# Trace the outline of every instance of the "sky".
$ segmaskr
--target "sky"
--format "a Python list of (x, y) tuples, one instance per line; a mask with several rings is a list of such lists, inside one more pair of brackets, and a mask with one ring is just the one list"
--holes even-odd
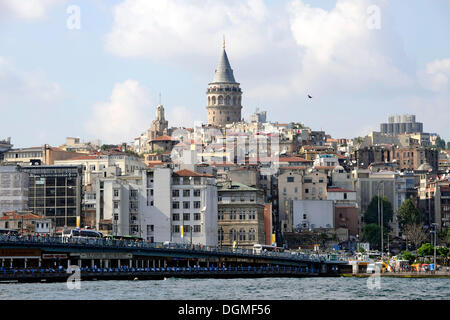
[(324, 130), (334, 138), (354, 138), (379, 129), (379, 123), (386, 122), (389, 115), (415, 113), (417, 121), (424, 123), (424, 132), (438, 133), (446, 141), (450, 140), (450, 42), (447, 37), (450, 26), (450, 0), (412, 0), (408, 1), (366, 0), (142, 0), (0, 0), (0, 140), (11, 137), (14, 147), (28, 147), (46, 144), (57, 146), (64, 143), (66, 137), (78, 137), (83, 141), (99, 139), (104, 143), (131, 142), (150, 127), (160, 100), (164, 106), (169, 126), (193, 127), (195, 121), (206, 123), (206, 90), (213, 77), (222, 49), (222, 40), (225, 35), (227, 53), (236, 78), (243, 91), (243, 116), (247, 121), (256, 108), (266, 111), (270, 122), (300, 122), (314, 130)]

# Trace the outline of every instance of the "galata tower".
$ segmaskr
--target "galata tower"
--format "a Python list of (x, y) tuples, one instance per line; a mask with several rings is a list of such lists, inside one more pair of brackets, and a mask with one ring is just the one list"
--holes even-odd
[(242, 92), (240, 88), (240, 84), (236, 82), (225, 49), (225, 39), (223, 45), (223, 50), (213, 81), (209, 84), (207, 92), (207, 102), (208, 124), (221, 127), (227, 124), (241, 121), (241, 112), (242, 106), (241, 104)]

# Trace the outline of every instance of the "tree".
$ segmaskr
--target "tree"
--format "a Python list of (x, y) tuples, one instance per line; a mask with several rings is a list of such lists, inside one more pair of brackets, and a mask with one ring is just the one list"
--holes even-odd
[(418, 255), (423, 257), (424, 256), (430, 256), (434, 254), (434, 246), (429, 243), (424, 243), (417, 251)]
[(363, 237), (365, 241), (369, 242), (371, 247), (378, 249), (382, 248), (381, 247), (381, 227), (377, 224), (371, 223), (373, 224), (366, 224), (363, 228)]
[(413, 202), (409, 199), (408, 199), (403, 202), (398, 211), (398, 220), (400, 229), (403, 231), (406, 226), (412, 224), (419, 224), (421, 221), (421, 214), (419, 210), (414, 206)]
[(378, 199), (380, 199), (380, 212), (383, 207), (383, 226), (389, 228), (389, 223), (392, 219), (393, 215), (393, 211), (391, 203), (385, 198), (383, 198), (376, 196), (372, 198), (372, 199), (364, 215), (364, 224), (379, 224), (379, 218), (378, 220), (379, 215), (378, 210)]
[(416, 256), (412, 254), (409, 250), (406, 250), (402, 252), (401, 255), (404, 260), (409, 260), (410, 264), (411, 264), (415, 261), (416, 257)]
[(436, 147), (441, 150), (441, 149), (445, 149), (446, 147), (446, 145), (445, 140), (441, 139), (441, 137), (439, 136), (437, 136), (436, 140), (435, 144), (436, 142)]
[(406, 225), (403, 230), (403, 234), (407, 239), (409, 241), (413, 244), (415, 248), (417, 248), (428, 238), (427, 234), (423, 231), (423, 224), (412, 223)]
[(447, 150), (450, 150), (450, 141), (448, 141), (447, 144)]
[(437, 254), (443, 257), (447, 257), (449, 253), (449, 248), (445, 247), (441, 247), (437, 249)]

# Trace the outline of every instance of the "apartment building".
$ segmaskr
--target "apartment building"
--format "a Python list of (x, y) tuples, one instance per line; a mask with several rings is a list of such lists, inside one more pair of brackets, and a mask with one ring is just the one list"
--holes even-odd
[(252, 248), (254, 244), (264, 244), (266, 240), (264, 220), (264, 195), (262, 191), (236, 182), (227, 181), (222, 183), (217, 183), (218, 201), (218, 237), (219, 245), (227, 247), (234, 246), (245, 248)]

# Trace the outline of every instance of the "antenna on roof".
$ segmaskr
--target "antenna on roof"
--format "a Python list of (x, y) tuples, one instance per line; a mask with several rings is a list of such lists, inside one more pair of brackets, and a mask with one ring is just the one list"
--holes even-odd
[(223, 48), (224, 50), (226, 46), (225, 35), (223, 35)]
[(161, 91), (159, 94), (159, 105), (161, 105)]

